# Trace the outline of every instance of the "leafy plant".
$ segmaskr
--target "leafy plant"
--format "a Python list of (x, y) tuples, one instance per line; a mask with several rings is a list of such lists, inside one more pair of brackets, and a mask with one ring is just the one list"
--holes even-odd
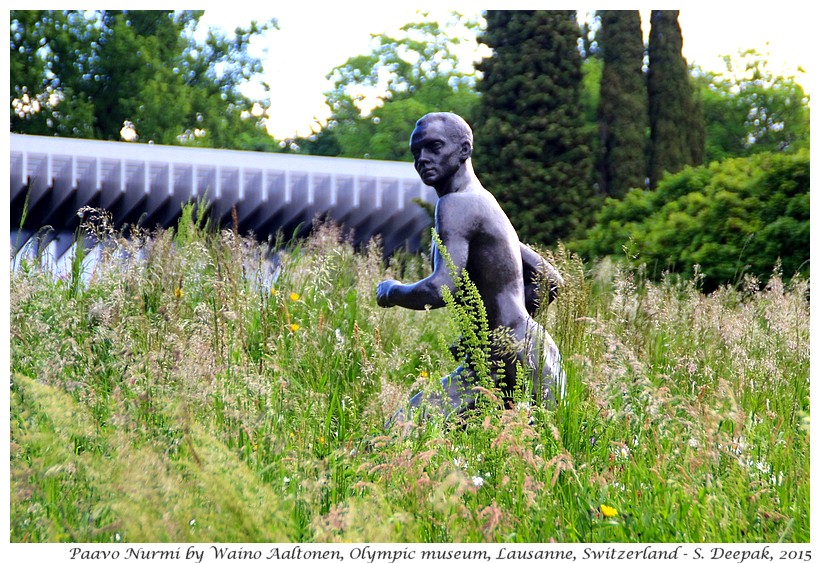
[(455, 284), (455, 294), (446, 285), (441, 288), (443, 298), (460, 336), (456, 344), (457, 357), (475, 370), (477, 377), (476, 384), (492, 387), (490, 376), (490, 332), (486, 312), (482, 298), (466, 269), (458, 269), (435, 229), (431, 229), (433, 243), (440, 253)]

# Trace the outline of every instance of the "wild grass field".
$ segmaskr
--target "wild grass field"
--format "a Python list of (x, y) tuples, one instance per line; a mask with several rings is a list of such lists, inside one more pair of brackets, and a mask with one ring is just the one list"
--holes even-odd
[(549, 255), (567, 281), (556, 301), (538, 314), (562, 350), (569, 384), (566, 399), (553, 410), (523, 402), (504, 410), (496, 394), (485, 390), (478, 409), (461, 425), (437, 417), (384, 430), (384, 422), (417, 388), (432, 384), (456, 366), (448, 348), (457, 335), (452, 310), (414, 311), (376, 307), (375, 284), (387, 277), (414, 281), (430, 271), (425, 258), (402, 256), (384, 265), (377, 245), (356, 253), (330, 226), (299, 243), (278, 246), (272, 263), (256, 240), (202, 225), (189, 207), (176, 230), (118, 235), (99, 217), (88, 229), (109, 240), (91, 269), (79, 252), (67, 273), (57, 277), (34, 256), (10, 272), (10, 529), (12, 542), (805, 542), (809, 540), (809, 312), (807, 279), (784, 283), (777, 274), (763, 287), (751, 278), (704, 296), (696, 281), (649, 281), (641, 270), (604, 264), (592, 268), (561, 248)]

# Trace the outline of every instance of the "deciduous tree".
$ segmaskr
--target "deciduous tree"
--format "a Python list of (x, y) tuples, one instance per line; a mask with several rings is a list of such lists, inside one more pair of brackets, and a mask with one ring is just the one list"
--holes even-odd
[(333, 113), (326, 126), (310, 138), (294, 140), (301, 150), (308, 153), (393, 160), (412, 160), (407, 144), (416, 121), (430, 111), (452, 111), (469, 118), (477, 99), (474, 69), (461, 63), (457, 48), (464, 42), (473, 40), (481, 19), (471, 19), (453, 12), (450, 19), (441, 24), (423, 15), (423, 20), (405, 24), (397, 35), (381, 34), (373, 37), (373, 46), (370, 53), (349, 58), (346, 63), (332, 70), (328, 76), (334, 80), (334, 87), (327, 95), (327, 102)]
[(771, 151), (780, 152), (792, 152), (801, 148), (808, 148), (810, 143), (810, 120), (809, 99), (795, 77), (777, 75), (768, 68), (766, 60), (761, 54), (752, 49), (735, 56), (725, 56), (726, 71), (721, 73), (701, 73), (696, 74), (702, 97), (706, 127), (706, 160), (710, 161)]
[(241, 92), (241, 86), (262, 70), (262, 62), (248, 53), (251, 39), (276, 26), (274, 20), (261, 25), (253, 21), (247, 29), (237, 29), (232, 37), (210, 29), (204, 41), (196, 41), (194, 33), (202, 11), (107, 11), (12, 11), (10, 17), (10, 66), (11, 132), (113, 140), (123, 139), (168, 144), (186, 143), (206, 146), (271, 150), (275, 145), (261, 124), (266, 102), (249, 98)]

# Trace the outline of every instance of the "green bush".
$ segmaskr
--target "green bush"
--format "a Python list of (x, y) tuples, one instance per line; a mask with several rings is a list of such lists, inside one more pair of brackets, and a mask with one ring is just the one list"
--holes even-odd
[(764, 281), (778, 268), (787, 280), (799, 273), (807, 274), (809, 254), (809, 206), (810, 164), (808, 150), (792, 154), (764, 153), (748, 158), (741, 158), (712, 163), (706, 167), (690, 168), (664, 178), (655, 191), (632, 189), (623, 200), (608, 200), (597, 216), (596, 226), (589, 231), (586, 239), (574, 243), (572, 247), (590, 261), (606, 256), (626, 258), (647, 265), (647, 270), (657, 278), (666, 272), (690, 276), (697, 266), (703, 277), (704, 290), (712, 290), (725, 283), (737, 283), (746, 273)]

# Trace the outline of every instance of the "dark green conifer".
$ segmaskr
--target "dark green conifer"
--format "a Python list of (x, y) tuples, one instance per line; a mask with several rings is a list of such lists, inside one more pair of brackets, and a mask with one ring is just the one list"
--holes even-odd
[(678, 20), (679, 10), (652, 10), (651, 15), (651, 25), (648, 48), (648, 86), (650, 131), (649, 174), (650, 186), (654, 188), (664, 172), (677, 172), (685, 166), (702, 164), (705, 152), (705, 128), (701, 103), (695, 97), (694, 88), (689, 76), (686, 59), (682, 56), (682, 35)]
[(493, 55), (480, 63), (483, 79), (477, 86), (481, 96), (475, 119), (475, 152), (476, 170), (486, 188), (495, 194), (525, 242), (549, 245), (566, 238), (588, 223), (596, 200), (592, 183), (592, 160), (588, 133), (584, 131), (580, 106), (581, 58), (578, 49), (579, 29), (573, 11), (487, 11), (487, 28), (480, 40), (493, 49)]
[(600, 159), (600, 189), (609, 196), (621, 198), (630, 188), (644, 188), (647, 169), (647, 138), (648, 120), (646, 79), (643, 70), (644, 48), (639, 11), (606, 10), (598, 12), (601, 26), (597, 36), (598, 44), (603, 60), (603, 66), (598, 114), (598, 126), (601, 150)]

